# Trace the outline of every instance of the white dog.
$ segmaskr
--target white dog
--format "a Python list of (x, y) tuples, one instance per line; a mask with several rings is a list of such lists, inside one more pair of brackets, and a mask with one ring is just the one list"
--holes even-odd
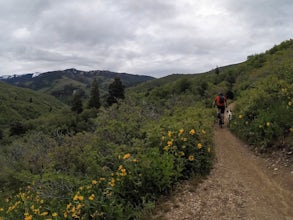
[(233, 117), (232, 112), (232, 110), (228, 109), (227, 111), (227, 115), (228, 121), (232, 120), (232, 115)]

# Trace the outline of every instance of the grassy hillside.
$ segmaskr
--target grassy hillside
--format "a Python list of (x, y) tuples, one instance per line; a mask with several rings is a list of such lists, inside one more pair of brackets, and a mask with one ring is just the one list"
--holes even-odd
[(13, 86), (0, 82), (0, 106), (1, 104), (0, 113), (0, 129), (4, 129), (9, 127), (11, 123), (19, 121), (23, 121), (31, 119), (35, 119), (41, 116), (58, 111), (65, 106), (65, 105), (53, 97), (48, 95), (38, 93), (32, 90), (28, 89), (20, 88)]

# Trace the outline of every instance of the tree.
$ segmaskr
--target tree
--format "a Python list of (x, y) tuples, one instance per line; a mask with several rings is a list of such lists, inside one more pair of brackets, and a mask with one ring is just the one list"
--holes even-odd
[(116, 77), (113, 83), (109, 85), (109, 97), (107, 98), (107, 102), (109, 106), (110, 106), (115, 103), (117, 103), (118, 99), (123, 99), (125, 98), (124, 93), (124, 87), (120, 79), (121, 78)]
[(215, 74), (218, 75), (219, 75), (220, 71), (218, 67), (218, 65), (215, 70)]
[(189, 88), (190, 89), (192, 84), (191, 84), (190, 80), (187, 79), (187, 78), (183, 78), (177, 82), (176, 85), (175, 89), (178, 94), (186, 92)]
[(16, 122), (12, 122), (10, 125), (10, 134), (8, 135), (12, 136), (16, 135), (20, 135), (24, 134), (27, 130), (23, 124), (23, 123), (19, 121), (14, 121)]
[(79, 114), (83, 111), (83, 107), (81, 97), (81, 96), (78, 92), (74, 94), (73, 97), (72, 103), (71, 110)]
[(100, 97), (98, 85), (96, 79), (94, 79), (94, 81), (92, 83), (90, 95), (90, 98), (88, 103), (88, 107), (90, 108), (94, 108), (98, 109), (99, 108), (101, 104), (100, 103)]
[(203, 81), (203, 83), (202, 81), (197, 89), (200, 96), (203, 97), (205, 94), (205, 92), (208, 88), (208, 83), (205, 81)]

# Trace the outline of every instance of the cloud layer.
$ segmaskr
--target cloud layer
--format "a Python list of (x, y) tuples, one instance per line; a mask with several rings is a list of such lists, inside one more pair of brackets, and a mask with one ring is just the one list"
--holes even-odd
[(73, 68), (84, 70), (92, 70), (97, 69), (148, 75), (159, 77), (175, 73), (197, 73), (209, 70), (216, 67), (244, 61), (248, 55), (262, 52), (285, 40), (292, 38), (293, 24), (293, 1), (289, 0), (200, 0), (196, 1), (190, 0), (146, 0), (142, 1), (132, 0), (84, 0), (10, 0), (8, 1), (0, 1), (0, 23), (1, 27), (0, 44), (0, 75), (33, 72), (41, 72), (60, 69)]

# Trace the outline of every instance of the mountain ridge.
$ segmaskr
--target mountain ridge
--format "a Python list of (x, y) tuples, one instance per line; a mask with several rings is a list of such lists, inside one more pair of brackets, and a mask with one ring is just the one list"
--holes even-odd
[(106, 70), (96, 70), (86, 71), (78, 70), (74, 68), (70, 68), (70, 69), (51, 71), (37, 74), (33, 73), (29, 73), (20, 75), (16, 75), (9, 77), (0, 77), (0, 80), (4, 82), (15, 86), (27, 88), (47, 94), (52, 95), (64, 102), (68, 104), (74, 91), (79, 90), (82, 95), (87, 98), (89, 94), (89, 89), (91, 84), (94, 79), (96, 79), (101, 93), (103, 95), (107, 94), (108, 87), (113, 81), (117, 77), (119, 77), (124, 86), (127, 87), (133, 86), (143, 82), (149, 81), (155, 79), (154, 77), (143, 75), (139, 75), (124, 73), (113, 72)]

